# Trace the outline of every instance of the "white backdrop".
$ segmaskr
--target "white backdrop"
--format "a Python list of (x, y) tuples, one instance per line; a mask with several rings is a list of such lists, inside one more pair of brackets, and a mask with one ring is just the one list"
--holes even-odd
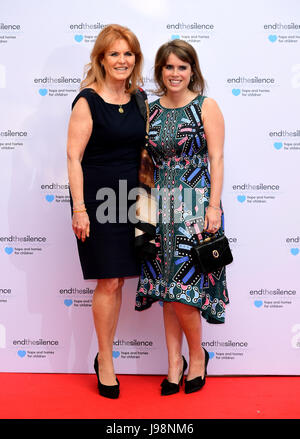
[[(217, 100), (223, 112), (226, 123), (224, 203), (226, 234), (230, 239), (235, 261), (227, 270), (230, 299), (224, 325), (210, 325), (203, 321), (203, 344), (210, 353), (209, 374), (295, 374), (300, 374), (300, 284), (299, 280), (300, 220), (299, 196), (300, 176), (300, 2), (296, 0), (253, 0), (247, 3), (236, 0), (114, 0), (110, 2), (99, 0), (54, 0), (50, 2), (13, 0), (0, 5), (0, 170), (1, 186), (0, 209), (0, 370), (15, 372), (63, 372), (90, 373), (97, 347), (92, 318), (91, 302), (95, 281), (83, 281), (74, 237), (71, 228), (66, 161), (66, 136), (71, 104), (76, 94), (95, 39), (104, 25), (111, 23), (126, 25), (138, 35), (145, 58), (144, 78), (146, 90), (151, 94), (154, 56), (159, 46), (170, 39), (179, 37), (192, 43), (197, 50), (202, 70), (208, 84), (207, 95)], [(114, 359), (117, 373), (159, 374), (167, 372), (167, 358), (160, 303), (141, 313), (134, 311), (137, 278), (126, 280), (120, 320), (114, 344)]]

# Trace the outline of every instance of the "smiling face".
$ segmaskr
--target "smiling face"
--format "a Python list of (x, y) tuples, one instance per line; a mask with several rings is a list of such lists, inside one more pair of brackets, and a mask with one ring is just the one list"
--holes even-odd
[(131, 50), (128, 43), (125, 39), (118, 39), (113, 43), (111, 44), (105, 53), (101, 63), (105, 70), (105, 76), (106, 80), (113, 81), (126, 81), (131, 75), (133, 71), (135, 64), (135, 54)]
[(163, 82), (167, 92), (176, 93), (185, 92), (188, 88), (191, 78), (193, 74), (190, 64), (181, 60), (175, 54), (171, 53), (168, 57), (165, 64), (162, 69), (161, 73)]

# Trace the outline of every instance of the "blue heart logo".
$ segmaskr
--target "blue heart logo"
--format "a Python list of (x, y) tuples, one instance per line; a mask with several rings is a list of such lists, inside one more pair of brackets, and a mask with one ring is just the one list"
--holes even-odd
[(42, 97), (43, 96), (47, 95), (48, 91), (47, 89), (39, 89), (39, 93)]
[(299, 248), (291, 248), (290, 253), (291, 251), (291, 254), (295, 256), (299, 254)]
[(240, 95), (241, 91), (240, 89), (232, 89), (232, 93), (235, 97), (236, 96)]
[(64, 302), (65, 306), (69, 307), (70, 306), (72, 305), (73, 301), (74, 300), (69, 299), (65, 299)]
[(256, 300), (255, 299), (254, 304), (257, 308), (259, 308), (263, 305), (263, 301), (261, 300)]
[(118, 358), (120, 356), (120, 352), (118, 351), (113, 351), (113, 358)]
[(19, 357), (23, 358), (26, 354), (26, 351), (22, 350), (19, 350), (17, 353)]
[(276, 42), (277, 38), (277, 36), (275, 35), (269, 35), (268, 37), (269, 41), (273, 43), (274, 42)]
[(283, 144), (282, 142), (274, 142), (274, 145), (275, 149), (279, 150), (280, 149), (282, 148)]
[(177, 35), (175, 34), (171, 36), (171, 40), (180, 39), (180, 35)]
[(5, 249), (4, 249), (7, 254), (10, 255), (12, 252), (13, 254), (14, 249), (11, 247), (5, 247)]
[(74, 38), (76, 42), (81, 42), (83, 39), (83, 35), (75, 35)]
[(242, 203), (246, 200), (246, 196), (244, 195), (239, 195), (238, 194), (237, 199), (240, 203)]
[(214, 358), (215, 354), (214, 352), (207, 352), (209, 353), (209, 357), (210, 359)]
[(46, 195), (45, 197), (46, 201), (51, 202), (54, 200), (54, 195)]

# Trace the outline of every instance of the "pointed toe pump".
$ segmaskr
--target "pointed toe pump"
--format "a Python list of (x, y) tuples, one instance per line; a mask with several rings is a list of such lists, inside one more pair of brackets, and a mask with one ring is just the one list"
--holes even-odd
[(99, 394), (104, 397), (112, 399), (116, 399), (119, 397), (120, 389), (120, 384), (118, 379), (116, 377), (117, 384), (115, 385), (105, 385), (100, 382), (98, 367), (98, 354), (97, 352), (94, 362), (94, 367), (97, 377)]
[(187, 363), (184, 357), (185, 356), (182, 356), (183, 362), (183, 369), (178, 384), (170, 382), (166, 379), (165, 378), (161, 384), (161, 395), (167, 396), (165, 395), (171, 395), (179, 392), (180, 388), (181, 385), (182, 387), (183, 382), (184, 374), (187, 368)]
[(198, 376), (191, 380), (185, 380), (185, 392), (186, 394), (193, 393), (201, 389), (205, 384), (205, 378), (207, 374), (207, 366), (209, 359), (209, 355), (207, 351), (203, 348), (203, 349), (205, 353), (205, 364), (204, 377)]

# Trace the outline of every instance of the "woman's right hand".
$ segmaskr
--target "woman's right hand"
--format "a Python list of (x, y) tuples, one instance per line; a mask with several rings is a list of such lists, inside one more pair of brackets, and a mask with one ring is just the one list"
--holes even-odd
[(88, 215), (86, 211), (82, 211), (84, 212), (74, 212), (73, 214), (72, 223), (72, 227), (74, 232), (78, 239), (81, 239), (83, 243), (88, 236), (89, 238), (90, 230), (90, 223)]

